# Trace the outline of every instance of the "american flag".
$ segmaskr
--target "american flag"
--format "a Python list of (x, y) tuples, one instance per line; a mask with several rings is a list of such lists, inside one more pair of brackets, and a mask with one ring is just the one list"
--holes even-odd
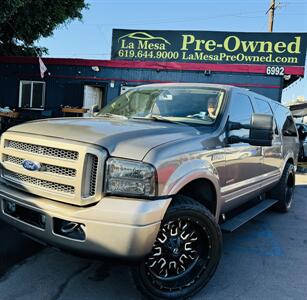
[(39, 61), (40, 71), (41, 78), (44, 78), (44, 74), (47, 70), (47, 68), (41, 58), (42, 57), (38, 57)]

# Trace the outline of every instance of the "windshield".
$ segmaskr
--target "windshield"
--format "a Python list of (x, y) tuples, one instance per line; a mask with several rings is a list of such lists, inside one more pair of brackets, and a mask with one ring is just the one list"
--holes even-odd
[(129, 118), (133, 118), (152, 119), (156, 116), (156, 120), (166, 120), (175, 122), (179, 122), (210, 125), (214, 123), (219, 113), (225, 93), (225, 91), (220, 89), (214, 88), (188, 87), (167, 87), (151, 88), (148, 87), (144, 88), (138, 88), (128, 91), (117, 98), (111, 103), (102, 109), (97, 116), (110, 115), (117, 115)]

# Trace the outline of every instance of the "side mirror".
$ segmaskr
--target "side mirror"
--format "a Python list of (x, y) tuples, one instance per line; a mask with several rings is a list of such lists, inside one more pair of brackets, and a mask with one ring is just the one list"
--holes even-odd
[(255, 146), (272, 146), (273, 134), (273, 116), (266, 114), (257, 114), (253, 113), (250, 125), (231, 122), (228, 122), (228, 127), (227, 136), (230, 130), (234, 130), (245, 129), (249, 129), (249, 138), (243, 138), (236, 136), (231, 136), (227, 137), (227, 142), (230, 144), (239, 143), (241, 142), (248, 143)]
[(273, 117), (272, 115), (264, 114), (253, 114), (250, 126), (249, 142), (251, 145), (262, 146), (272, 146), (273, 134)]

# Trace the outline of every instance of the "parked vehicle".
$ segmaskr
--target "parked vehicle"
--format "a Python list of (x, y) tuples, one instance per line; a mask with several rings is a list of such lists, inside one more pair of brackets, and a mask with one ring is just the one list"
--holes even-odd
[(94, 255), (110, 256), (135, 260), (132, 272), (137, 288), (152, 299), (186, 299), (204, 287), (216, 271), (222, 252), (222, 238), (221, 229), (232, 231), (242, 224), (242, 218), (236, 217), (229, 219), (243, 204), (246, 210), (248, 203), (254, 207), (244, 211), (246, 221), (267, 208), (272, 207), (281, 212), (287, 212), (292, 205), (299, 142), (294, 121), (288, 109), (279, 103), (245, 89), (225, 85), (203, 84), (155, 84), (138, 87), (123, 94), (91, 118), (75, 118), (51, 119), (30, 122), (10, 128), (1, 138), (1, 155), (2, 171), (0, 191), (2, 206), (0, 218), (37, 240), (61, 248)]
[(299, 154), (299, 159), (300, 161), (304, 161), (307, 157), (307, 125), (302, 123), (296, 123), (296, 126), (298, 131), (300, 143)]

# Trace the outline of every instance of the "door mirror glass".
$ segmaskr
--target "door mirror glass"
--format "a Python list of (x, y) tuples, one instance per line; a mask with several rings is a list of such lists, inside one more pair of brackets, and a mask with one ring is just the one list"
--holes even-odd
[(251, 145), (264, 146), (270, 146), (272, 145), (273, 135), (273, 116), (268, 114), (253, 114), (252, 117), (250, 127), (249, 142)]
[(255, 146), (271, 146), (273, 138), (273, 116), (268, 114), (257, 114), (253, 113), (250, 124), (243, 124), (229, 121), (228, 124), (227, 136), (233, 130), (238, 130), (242, 128), (248, 130), (249, 130), (249, 135), (246, 139), (246, 137), (235, 136), (231, 135), (227, 137), (228, 144), (241, 143), (248, 143)]

